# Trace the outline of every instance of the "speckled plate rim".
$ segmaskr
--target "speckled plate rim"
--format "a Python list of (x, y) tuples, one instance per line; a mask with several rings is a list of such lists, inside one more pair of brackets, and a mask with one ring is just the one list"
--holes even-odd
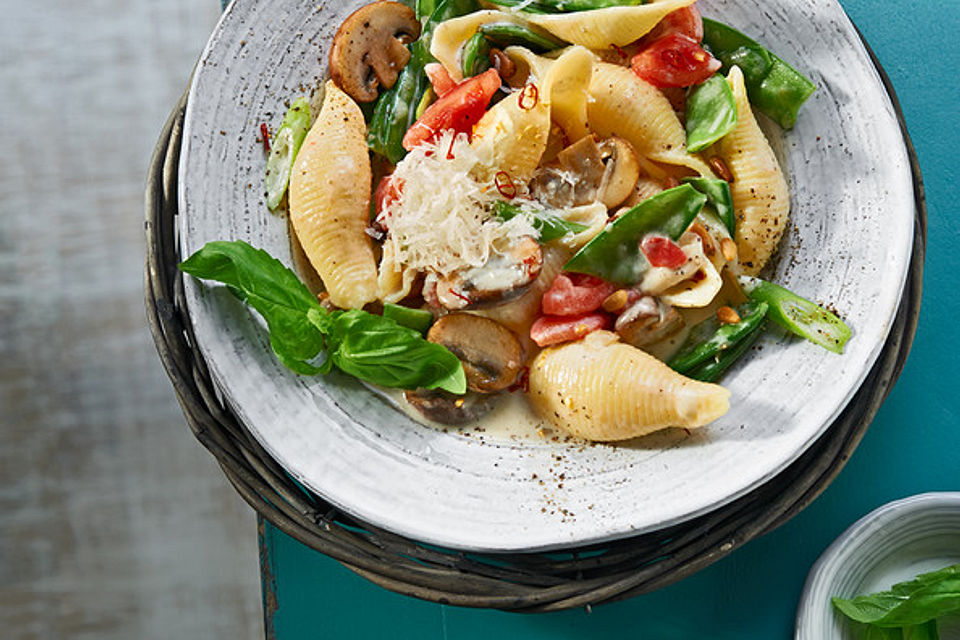
[[(829, 601), (832, 596), (849, 597), (860, 594), (838, 592), (839, 584), (848, 572), (856, 570), (863, 572), (870, 568), (868, 554), (876, 554), (884, 549), (885, 543), (898, 533), (908, 529), (917, 522), (925, 520), (926, 528), (919, 532), (910, 532), (916, 535), (943, 534), (947, 529), (938, 530), (929, 528), (929, 521), (939, 517), (943, 520), (950, 519), (949, 530), (957, 533), (957, 552), (951, 559), (943, 562), (960, 562), (960, 491), (922, 493), (886, 503), (859, 519), (834, 540), (811, 567), (798, 604), (795, 627), (795, 640), (840, 640), (844, 637), (839, 615), (833, 611)], [(900, 548), (904, 546), (902, 540), (894, 538), (893, 546)], [(830, 635), (823, 636), (826, 626), (830, 626)], [(868, 563), (864, 566), (857, 566), (858, 561)]]
[[(368, 521), (419, 540), (462, 549), (500, 551), (546, 549), (585, 544), (629, 536), (661, 528), (687, 520), (722, 506), (762, 484), (795, 459), (828, 427), (848, 402), (878, 356), (891, 326), (907, 274), (913, 214), (912, 205), (910, 214), (897, 218), (902, 228), (897, 230), (903, 240), (892, 262), (896, 271), (886, 290), (887, 316), (872, 336), (871, 348), (857, 364), (862, 365), (846, 387), (842, 398), (830, 403), (832, 408), (816, 407), (820, 428), (806, 431), (804, 442), (750, 481), (720, 495), (712, 495), (693, 508), (685, 507), (646, 521), (627, 518), (614, 523), (570, 529), (561, 535), (541, 527), (524, 527), (521, 535), (503, 535), (502, 531), (488, 532), (478, 537), (468, 530), (451, 531), (407, 514), (385, 512), (361, 499), (344, 484), (334, 487), (315, 481), (261, 430), (245, 409), (242, 397), (230, 385), (229, 364), (219, 363), (215, 348), (205, 338), (210, 328), (195, 314), (203, 295), (193, 282), (187, 284), (188, 306), (196, 326), (200, 348), (227, 400), (265, 447), (296, 479), (346, 511)], [(234, 3), (221, 20), (203, 55), (191, 89), (185, 124), (183, 157), (190, 158), (194, 109), (199, 100), (197, 89), (204, 67), (230, 23), (238, 4)], [(183, 214), (180, 229), (185, 248), (190, 249), (190, 227), (186, 221), (193, 209), (189, 194), (188, 162), (182, 162), (180, 203)], [(877, 75), (859, 39), (853, 36), (868, 73)], [(905, 149), (896, 149), (902, 152), (905, 181), (911, 184)], [(855, 30), (844, 15), (850, 33), (855, 34)], [(878, 76), (875, 83), (883, 90)], [(891, 114), (892, 106), (885, 104)], [(890, 122), (896, 127), (895, 117)]]

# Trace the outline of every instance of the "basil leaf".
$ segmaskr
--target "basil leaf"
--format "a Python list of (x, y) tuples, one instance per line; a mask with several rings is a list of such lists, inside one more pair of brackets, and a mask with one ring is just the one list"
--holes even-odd
[(905, 627), (925, 624), (929, 621), (960, 610), (960, 565), (954, 565), (938, 571), (920, 575), (913, 580), (894, 585), (890, 590), (850, 599), (832, 598), (833, 606), (853, 620), (881, 627)]
[(686, 100), (686, 131), (687, 149), (691, 152), (699, 152), (721, 139), (733, 130), (738, 123), (737, 107), (731, 87), (723, 76), (715, 74), (692, 90)]
[(399, 325), (396, 321), (359, 310), (337, 311), (326, 314), (314, 310), (308, 314), (311, 322), (322, 328), (327, 335), (327, 358), (339, 369), (364, 381), (383, 386), (408, 389), (424, 388), (429, 389), (440, 388), (455, 394), (466, 393), (466, 380), (464, 371), (459, 359), (443, 346), (426, 341), (417, 331)]
[[(539, 242), (544, 243), (563, 237), (569, 234), (577, 234), (590, 228), (585, 225), (568, 221), (558, 215), (553, 214), (546, 211), (531, 213), (531, 225), (540, 233)], [(494, 210), (496, 215), (500, 220), (507, 221), (524, 212), (521, 207), (499, 200), (495, 205)]]
[(179, 265), (180, 270), (197, 278), (213, 280), (226, 284), (234, 295), (260, 313), (269, 327), (271, 347), (280, 361), (295, 372), (306, 375), (320, 373), (320, 368), (307, 363), (321, 352), (324, 345), (323, 334), (305, 319), (310, 310), (323, 310), (317, 300), (295, 274), (265, 251), (257, 249), (242, 241), (228, 242), (210, 242)]
[(707, 202), (707, 198), (691, 186), (686, 184), (662, 192), (643, 201), (618, 217), (565, 264), (564, 270), (593, 275), (608, 281), (621, 284), (633, 284), (639, 281), (650, 265), (640, 251), (640, 241), (645, 234), (652, 232), (662, 233), (675, 240), (680, 237)]

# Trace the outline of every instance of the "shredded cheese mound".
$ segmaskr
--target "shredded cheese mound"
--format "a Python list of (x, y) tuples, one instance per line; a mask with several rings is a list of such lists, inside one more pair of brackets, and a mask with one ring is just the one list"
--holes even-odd
[(411, 151), (397, 166), (393, 174), (394, 183), (402, 185), (400, 197), (385, 206), (380, 216), (388, 231), (385, 242), (392, 244), (396, 270), (408, 268), (445, 275), (460, 269), (483, 266), (499, 248), (506, 248), (517, 238), (525, 236), (538, 237), (527, 216), (519, 215), (506, 222), (499, 220), (492, 212), (493, 203), (503, 199), (494, 181), (480, 181), (476, 176), (485, 173), (480, 159), (465, 135), (446, 131), (435, 142), (421, 144)]

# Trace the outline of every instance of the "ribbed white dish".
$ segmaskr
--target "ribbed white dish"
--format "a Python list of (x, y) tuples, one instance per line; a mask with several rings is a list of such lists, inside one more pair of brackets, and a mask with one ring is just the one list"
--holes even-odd
[[(886, 504), (859, 520), (840, 536), (822, 555), (811, 569), (799, 604), (796, 622), (795, 640), (854, 640), (852, 626), (848, 619), (834, 610), (831, 604), (832, 596), (847, 598), (887, 590), (894, 584), (911, 579), (917, 575), (960, 563), (960, 491), (921, 494)], [(940, 625), (941, 640), (960, 639), (960, 618), (951, 617)]]
[[(882, 349), (900, 304), (913, 241), (914, 191), (908, 158), (894, 108), (857, 33), (836, 0), (700, 0), (702, 12), (743, 30), (811, 77), (818, 87), (791, 132), (770, 131), (791, 187), (792, 221), (769, 277), (807, 297), (836, 306), (855, 333), (842, 357), (775, 332), (723, 381), (733, 394), (729, 414), (694, 435), (676, 429), (621, 446), (469, 437), (425, 428), (347, 376), (307, 378), (294, 375), (277, 363), (262, 324), (222, 288), (185, 280), (186, 298), (199, 349), (226, 401), (269, 453), (299, 482), (357, 518), (416, 540), (477, 551), (528, 551), (579, 546), (658, 530), (710, 512), (763, 485), (800, 456), (828, 429), (859, 388)], [(258, 140), (260, 123), (279, 123), (286, 100), (308, 92), (326, 73), (326, 54), (337, 25), (364, 0), (321, 3), (236, 0), (224, 15), (198, 65), (188, 101), (179, 176), (181, 255), (187, 256), (209, 241), (243, 239), (292, 265), (287, 219), (268, 212), (263, 199), (264, 152)]]

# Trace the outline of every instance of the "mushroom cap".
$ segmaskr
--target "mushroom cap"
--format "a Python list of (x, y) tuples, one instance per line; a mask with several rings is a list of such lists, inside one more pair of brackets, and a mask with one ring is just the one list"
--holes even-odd
[(399, 2), (381, 1), (365, 5), (346, 18), (335, 35), (329, 58), (329, 66), (332, 78), (345, 92), (358, 102), (365, 103), (374, 101), (378, 96), (378, 84), (390, 89), (395, 84), (399, 73), (409, 60), (411, 55), (405, 44), (419, 38), (421, 27), (413, 9)]
[(441, 318), (431, 327), (427, 337), (429, 341), (443, 345), (461, 360), (466, 375), (468, 388), (479, 393), (493, 393), (507, 389), (517, 381), (523, 365), (522, 347), (514, 334), (494, 320), (466, 313), (452, 313)]

